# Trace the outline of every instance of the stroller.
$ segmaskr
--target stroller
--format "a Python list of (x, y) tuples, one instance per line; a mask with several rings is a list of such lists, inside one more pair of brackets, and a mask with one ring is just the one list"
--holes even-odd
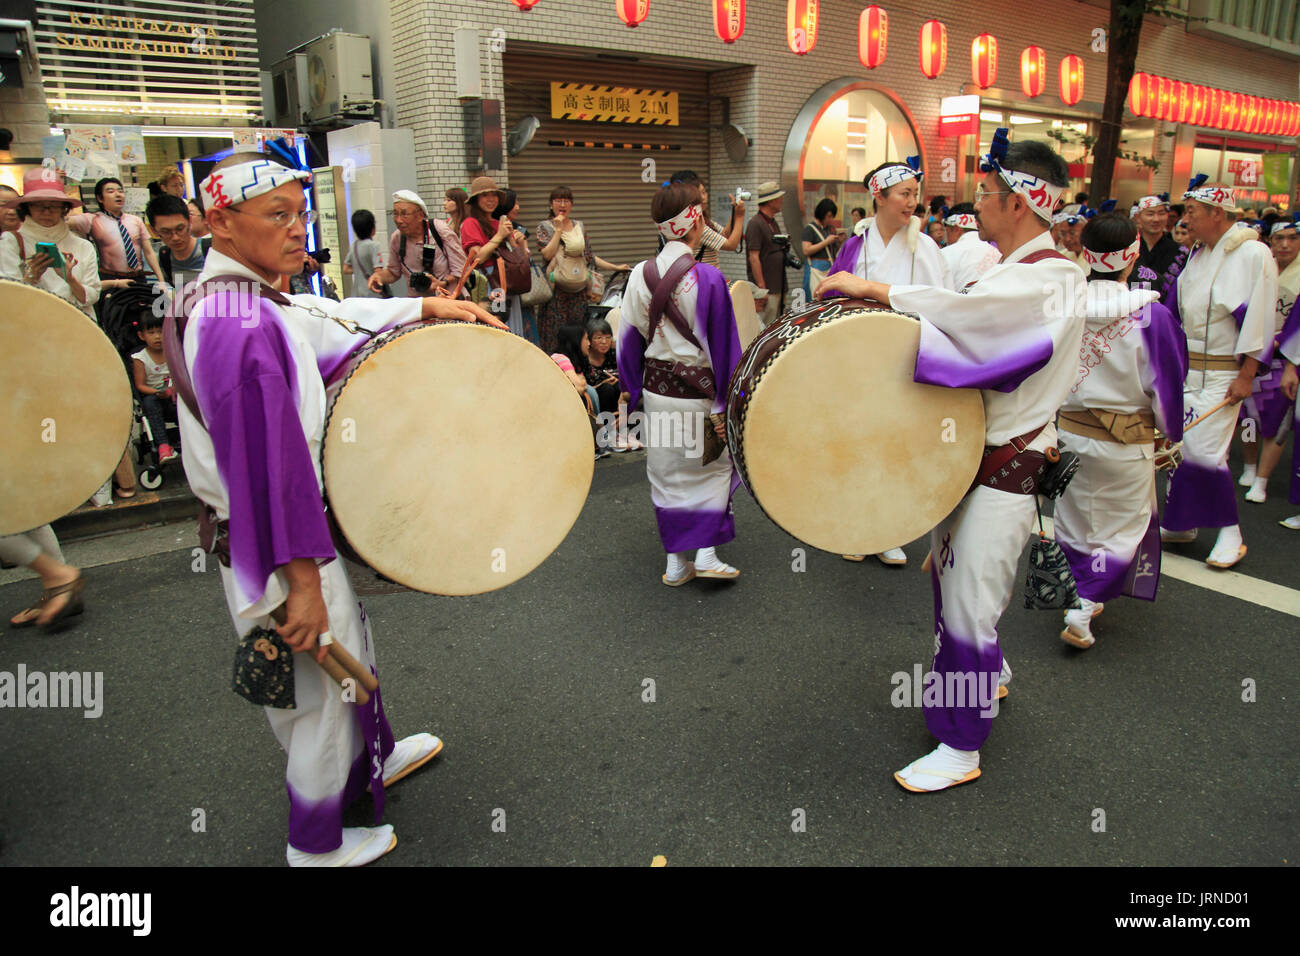
[[(148, 281), (136, 281), (128, 288), (116, 291), (105, 300), (99, 312), (100, 325), (118, 352), (131, 385), (133, 398), (133, 423), (130, 440), (134, 448), (133, 459), (140, 464), (138, 483), (145, 489), (154, 490), (162, 486), (164, 470), (155, 451), (156, 445), (150, 424), (143, 411), (141, 396), (135, 389), (132, 355), (144, 347), (137, 333), (137, 324), (141, 317), (154, 309), (157, 295)], [(179, 427), (174, 407), (165, 419), (166, 434), (156, 444), (170, 444), (174, 450), (180, 451)]]
[(606, 283), (599, 304), (588, 304), (586, 311), (586, 320), (590, 321), (594, 319), (606, 319), (609, 312), (620, 306), (622, 297), (631, 271), (615, 272)]

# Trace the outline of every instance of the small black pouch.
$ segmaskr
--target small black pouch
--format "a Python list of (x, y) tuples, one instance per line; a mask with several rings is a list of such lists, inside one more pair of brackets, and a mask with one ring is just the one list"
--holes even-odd
[(1038, 493), (1050, 499), (1058, 498), (1079, 468), (1080, 460), (1078, 454), (1068, 451), (1059, 451), (1055, 460), (1048, 454), (1046, 468), (1038, 483)]
[[(1038, 498), (1034, 498), (1041, 533), (1031, 542), (1025, 588), (1025, 609), (1054, 610), (1076, 609), (1082, 606), (1077, 591), (1077, 585), (1064, 552), (1056, 542), (1045, 535)], [(1075, 466), (1066, 477), (1066, 482), (1077, 468), (1077, 456), (1075, 456)], [(1059, 464), (1064, 462), (1068, 452), (1061, 455)]]
[(232, 690), (254, 704), (284, 709), (296, 709), (293, 660), (291, 651), (277, 631), (261, 627), (255, 627), (242, 637), (236, 651), (232, 680)]

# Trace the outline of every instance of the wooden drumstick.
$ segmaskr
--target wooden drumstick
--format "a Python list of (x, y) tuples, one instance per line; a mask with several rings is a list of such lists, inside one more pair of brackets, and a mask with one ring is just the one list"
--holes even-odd
[(1231, 402), (1231, 398), (1225, 398), (1225, 399), (1189, 424), (1183, 428), (1184, 433), (1197, 425), (1223, 408)]
[[(336, 642), (332, 641), (326, 645), (328, 653), (325, 659), (319, 663), (323, 670), (341, 687), (346, 687), (345, 681), (352, 679), (356, 702), (362, 705), (368, 704), (370, 700), (369, 690), (376, 690), (378, 685), (373, 675), (366, 672), (352, 656)], [(288, 617), (283, 604), (271, 611), (270, 616), (278, 625), (283, 626)], [(349, 667), (355, 667), (358, 672), (365, 672), (365, 677), (360, 673), (349, 673)]]

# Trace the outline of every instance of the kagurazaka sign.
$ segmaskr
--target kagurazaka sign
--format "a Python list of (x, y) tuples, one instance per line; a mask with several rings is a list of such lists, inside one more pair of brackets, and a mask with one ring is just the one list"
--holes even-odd
[[(56, 34), (56, 47), (66, 50), (88, 50), (178, 57), (197, 56), (219, 59), (234, 59), (238, 53), (233, 47), (221, 45), (217, 33), (211, 28), (174, 21), (122, 16), (82, 15), (72, 11), (65, 29), (88, 32), (66, 32), (62, 30)], [(175, 39), (141, 39), (103, 35), (112, 32), (136, 34), (151, 34)]]

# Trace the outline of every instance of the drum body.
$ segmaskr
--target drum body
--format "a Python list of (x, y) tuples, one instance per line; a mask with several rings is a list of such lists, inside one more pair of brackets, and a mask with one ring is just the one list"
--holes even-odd
[(870, 554), (901, 546), (926, 533), (952, 511), (969, 489), (984, 453), (985, 425), (982, 397), (977, 390), (922, 385), (912, 381), (921, 331), (919, 320), (858, 300), (834, 299), (786, 315), (763, 331), (747, 349), (731, 381), (727, 414), (728, 444), (741, 477), (766, 515), (793, 536), (814, 547), (836, 553)]
[(580, 396), (548, 355), (518, 336), (483, 325), (460, 322), (429, 322), (408, 326), (379, 338), (358, 353), (327, 389), (328, 411), (322, 453), (322, 471), (329, 511), (343, 536), (362, 562), (407, 587), (435, 594), (469, 595), (504, 587), (533, 570), (558, 547), (576, 520), (587, 497), (593, 473), (592, 435)]
[(3, 315), (0, 319), (0, 352), (8, 370), (4, 378), (0, 439), (0, 534), (21, 533), (51, 522), (85, 503), (113, 472), (122, 457), (132, 428), (132, 395), (121, 357), (96, 323), (73, 305), (43, 290), (17, 282), (0, 280)]

